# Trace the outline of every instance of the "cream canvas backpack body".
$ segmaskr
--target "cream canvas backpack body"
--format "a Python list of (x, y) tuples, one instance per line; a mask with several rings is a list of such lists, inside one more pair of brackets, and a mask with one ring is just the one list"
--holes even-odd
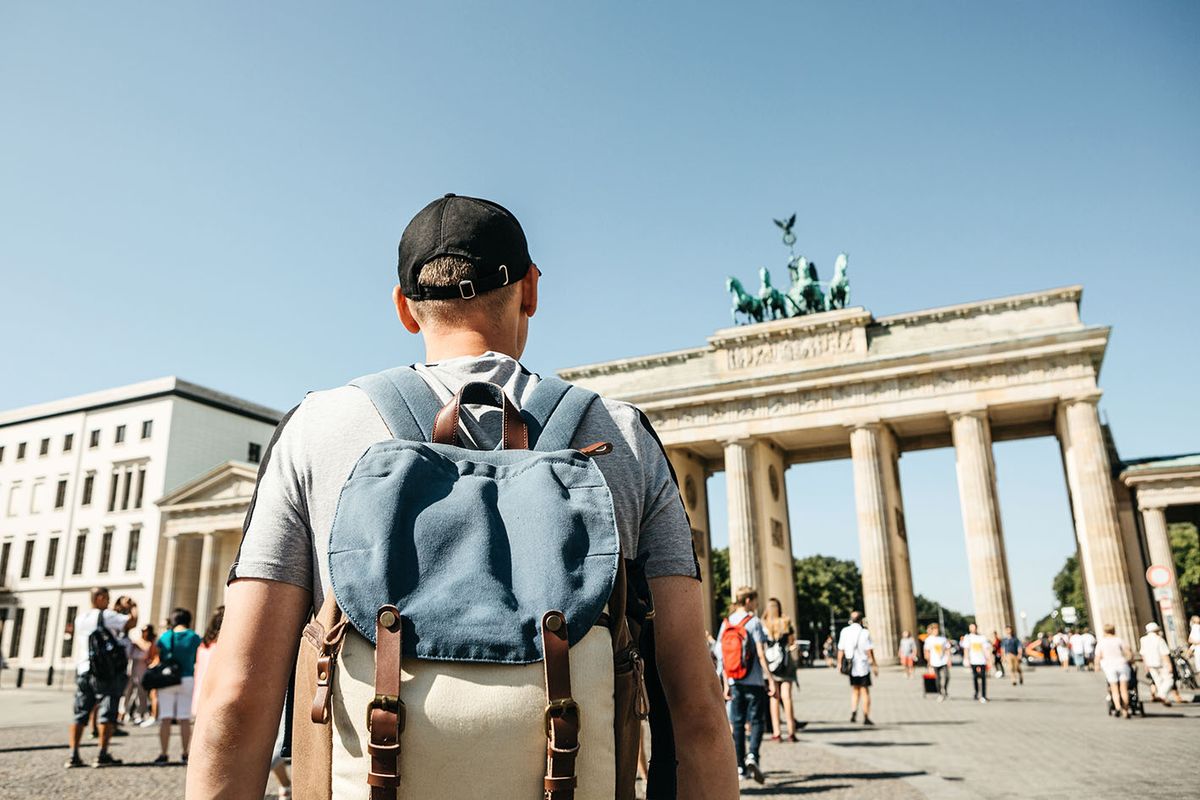
[[(295, 676), (292, 754), (297, 797), (377, 800), (463, 798), (574, 800), (632, 800), (641, 723), (649, 711), (642, 649), (654, 615), (640, 565), (622, 554), (609, 488), (595, 462), (613, 449), (607, 442), (571, 450), (572, 437), (596, 395), (554, 378), (543, 378), (520, 413), (497, 385), (468, 382), (444, 409), (416, 371), (403, 366), (352, 382), (367, 393), (394, 437), (366, 449), (343, 486), (329, 537), (330, 592), (302, 634)], [(500, 406), (504, 425), (500, 449), (485, 452), (460, 446), (459, 415), (465, 403)], [(673, 744), (655, 766), (674, 768)], [(651, 694), (660, 706), (661, 687), (652, 675)]]

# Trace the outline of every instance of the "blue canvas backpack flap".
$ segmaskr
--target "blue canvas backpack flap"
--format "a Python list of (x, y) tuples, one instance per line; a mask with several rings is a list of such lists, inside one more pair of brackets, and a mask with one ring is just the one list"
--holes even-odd
[[(646, 710), (639, 652), (625, 617), (625, 571), (610, 489), (594, 458), (611, 450), (611, 444), (572, 450), (570, 442), (596, 395), (552, 378), (544, 378), (520, 413), (497, 385), (468, 383), (444, 409), (414, 370), (403, 368), (358, 379), (394, 437), (371, 445), (355, 464), (341, 491), (330, 534), (328, 564), (333, 592), (304, 634), (312, 648), (317, 677), (310, 721), (330, 727), (328, 770), (299, 784), (331, 787), (331, 796), (349, 796), (369, 784), (400, 791), (387, 797), (500, 796), (547, 792), (551, 800), (632, 795), (638, 719)], [(501, 407), (505, 449), (477, 450), (461, 446), (460, 417), (463, 405), (485, 402)], [(457, 753), (467, 723), (480, 760), (478, 795), (464, 790), (462, 765), (438, 770), (440, 753)], [(297, 686), (309, 681), (303, 647)], [(492, 744), (480, 717), (496, 722)], [(368, 719), (366, 727), (337, 724), (343, 719)], [(367, 783), (361, 777), (366, 754), (371, 755)]]

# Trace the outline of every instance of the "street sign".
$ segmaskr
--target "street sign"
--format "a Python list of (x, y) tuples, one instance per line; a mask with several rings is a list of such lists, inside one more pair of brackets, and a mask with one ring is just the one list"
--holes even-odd
[(1076, 607), (1066, 606), (1061, 608), (1061, 617), (1063, 622), (1067, 624), (1075, 624), (1078, 620)]
[(1153, 593), (1154, 598), (1157, 600), (1169, 599), (1171, 594), (1168, 587), (1159, 586), (1154, 588)]
[(1151, 586), (1158, 587), (1164, 587), (1170, 584), (1171, 577), (1171, 573), (1168, 567), (1161, 565), (1151, 565), (1146, 572), (1146, 579)]

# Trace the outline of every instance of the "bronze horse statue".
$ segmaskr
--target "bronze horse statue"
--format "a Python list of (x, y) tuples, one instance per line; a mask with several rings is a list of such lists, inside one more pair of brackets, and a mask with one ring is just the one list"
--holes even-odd
[(748, 316), (748, 322), (764, 322), (764, 310), (762, 301), (746, 293), (740, 281), (736, 277), (728, 276), (726, 283), (727, 290), (731, 293), (732, 304), (731, 309), (731, 316), (734, 324), (738, 324), (738, 313)]

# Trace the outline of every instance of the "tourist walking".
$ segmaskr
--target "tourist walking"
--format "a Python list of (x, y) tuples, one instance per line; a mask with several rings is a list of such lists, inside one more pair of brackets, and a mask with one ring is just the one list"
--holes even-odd
[(1083, 636), (1081, 631), (1077, 629), (1073, 629), (1069, 637), (1069, 644), (1072, 662), (1078, 671), (1083, 671), (1085, 667), (1084, 642)]
[(1198, 674), (1200, 671), (1200, 615), (1193, 615), (1190, 619), (1188, 641), (1191, 651), (1195, 668)]
[(1105, 624), (1103, 630), (1103, 635), (1096, 647), (1095, 669), (1102, 672), (1108, 685), (1113, 704), (1124, 718), (1130, 718), (1130, 708), (1129, 685), (1132, 678), (1130, 663), (1132, 655), (1129, 646), (1115, 634), (1115, 624)]
[(862, 711), (862, 724), (868, 726), (875, 725), (870, 718), (871, 704), (870, 688), (872, 684), (872, 674), (878, 676), (878, 668), (873, 651), (873, 646), (869, 633), (862, 623), (862, 616), (860, 611), (852, 611), (849, 624), (841, 631), (838, 642), (838, 669), (849, 676), (851, 692), (851, 710), (850, 721), (855, 722), (860, 706)]
[(1061, 669), (1065, 670), (1069, 668), (1071, 660), (1071, 653), (1070, 649), (1069, 638), (1064, 630), (1060, 629), (1055, 634), (1052, 640), (1054, 651)]
[(898, 651), (901, 664), (905, 668), (906, 677), (910, 680), (913, 676), (917, 655), (917, 643), (910, 631), (904, 630), (902, 634), (898, 647)]
[(992, 631), (989, 641), (990, 649), (990, 655), (995, 678), (1001, 678), (1004, 674), (1004, 664), (1001, 643), (1001, 639), (997, 631)]
[[(579, 470), (598, 472), (605, 485), (573, 488), (572, 499), (585, 488), (603, 502), (578, 504), (604, 510), (604, 521), (588, 516), (613, 559), (641, 557), (634, 575), (653, 597), (654, 621), (642, 634), (651, 637), (643, 664), (659, 691), (650, 692), (651, 718), (673, 723), (678, 764), (650, 761), (651, 794), (662, 792), (656, 783), (678, 780), (678, 796), (737, 797), (732, 740), (703, 643), (703, 596), (689, 522), (665, 452), (648, 419), (636, 407), (540, 376), (520, 363), (538, 307), (541, 272), (532, 262), (524, 231), (512, 212), (488, 200), (450, 195), (431, 202), (412, 219), (401, 238), (392, 312), (409, 332), (424, 337), (424, 364), (396, 366), (330, 390), (311, 392), (287, 415), (263, 453), (255, 499), (224, 597), (226, 613), (209, 673), (187, 788), (188, 797), (220, 796), (230, 791), (265, 791), (266, 770), (292, 669), (298, 641), (307, 659), (314, 647), (302, 635), (307, 622), (334, 594), (331, 540), (337, 541), (347, 478), (368, 448), (391, 466), (397, 452), (431, 452), (433, 437), (475, 451), (507, 450), (516, 460), (522, 445), (567, 439)], [(405, 783), (444, 784), (429, 796), (480, 796), (488, 785), (519, 780), (516, 761), (506, 772), (472, 771), (481, 733), (465, 729), (452, 744), (460, 749), (459, 769), (442, 771), (427, 763), (406, 773)], [(603, 574), (590, 566), (568, 573), (557, 550), (545, 563), (515, 562), (507, 551), (487, 547), (464, 552), (458, 562), (486, 572), (493, 589), (508, 580), (533, 580), (549, 570), (564, 579)], [(395, 547), (389, 559), (359, 559), (381, 585), (409, 581), (431, 591), (428, 575), (442, 554)], [(524, 627), (466, 631), (470, 646), (489, 647), (497, 662), (513, 648), (540, 648), (540, 608)], [(516, 535), (475, 512), (500, 513), (491, 499), (464, 492), (436, 502), (468, 516), (483, 535)], [(391, 740), (399, 722), (395, 705), (385, 699), (372, 715), (386, 721), (375, 737), (360, 714), (346, 721), (362, 742)], [(570, 346), (582, 336), (602, 335), (613, 320), (567, 312), (570, 327), (546, 331)], [(555, 705), (552, 735), (566, 743), (589, 717)], [(533, 614), (530, 606), (504, 607), (493, 590), (475, 608), (505, 619)], [(394, 786), (397, 750), (373, 758), (377, 782)], [(419, 525), (453, 543), (454, 520), (424, 515)], [(404, 735), (405, 745), (432, 738), (411, 714)], [(402, 469), (385, 492), (429, 495), (425, 487), (406, 486)], [(309, 740), (327, 731), (309, 722), (292, 733)], [(332, 691), (335, 707), (350, 672), (340, 668)], [(309, 760), (311, 778), (331, 766), (327, 757)], [(433, 670), (463, 669), (461, 661), (425, 662)], [(474, 474), (449, 476), (447, 487), (484, 479)], [(565, 309), (583, 309), (587, 298), (567, 293)], [(540, 516), (537, 508), (520, 506), (505, 512)], [(539, 493), (548, 481), (524, 472)], [(479, 691), (499, 701), (500, 689), (484, 685)], [(306, 794), (304, 774), (294, 776), (298, 795)], [(447, 591), (471, 581), (457, 572)], [(559, 582), (538, 581), (545, 598)], [(551, 424), (550, 429), (524, 423), (531, 416)], [(446, 411), (436, 436), (432, 430), (440, 408)], [(562, 509), (554, 498), (544, 497), (545, 508)], [(585, 675), (574, 675), (571, 684), (579, 691)], [(492, 710), (468, 707), (467, 716)], [(405, 629), (405, 648), (416, 646)]]
[[(769, 698), (774, 696), (774, 686), (768, 680), (769, 670), (765, 653), (767, 634), (757, 615), (757, 591), (751, 587), (740, 587), (735, 594), (735, 604), (719, 629), (717, 640), (721, 646), (725, 689), (724, 696), (729, 705), (729, 716), (739, 777), (748, 777), (761, 784), (764, 780), (760, 759), (760, 749)], [(749, 726), (749, 744), (747, 749), (746, 727)]]
[(1176, 703), (1183, 703), (1182, 699), (1176, 687), (1170, 648), (1162, 635), (1160, 626), (1153, 621), (1145, 625), (1146, 634), (1139, 641), (1139, 654), (1151, 677), (1154, 700), (1170, 707), (1169, 694)]
[(82, 659), (77, 663), (73, 721), (69, 728), (70, 755), (65, 766), (71, 768), (84, 766), (78, 749), (84, 728), (94, 710), (98, 721), (99, 751), (91, 766), (103, 767), (121, 764), (108, 751), (116, 724), (119, 702), (125, 685), (128, 655), (120, 640), (137, 622), (137, 605), (130, 601), (124, 613), (109, 609), (109, 593), (107, 588), (97, 587), (90, 590), (91, 609), (78, 616), (74, 623), (75, 637), (85, 643), (86, 650)]
[(196, 654), (202, 638), (191, 629), (192, 613), (184, 608), (175, 608), (170, 616), (171, 627), (160, 636), (157, 642), (161, 662), (174, 662), (179, 668), (180, 684), (158, 688), (158, 708), (160, 753), (153, 762), (160, 765), (169, 763), (168, 751), (172, 724), (178, 722), (182, 745), (181, 760), (185, 765), (188, 761), (191, 738), (192, 698)]
[(219, 606), (211, 615), (196, 653), (193, 683), (191, 715), (193, 719), (198, 718), (201, 712), (201, 706), (202, 688), (209, 663), (216, 649), (224, 614), (224, 606)]
[(826, 637), (822, 646), (822, 652), (825, 663), (828, 668), (833, 668), (836, 663), (836, 647), (834, 638), (832, 632)]
[(1001, 642), (1001, 649), (1003, 657), (1005, 671), (1009, 676), (1013, 685), (1023, 685), (1023, 667), (1022, 663), (1023, 647), (1021, 640), (1015, 635), (1012, 626), (1005, 626), (1005, 635)]
[(948, 687), (950, 679), (951, 650), (949, 640), (941, 634), (939, 623), (931, 623), (927, 628), (927, 634), (924, 644), (924, 655), (927, 665), (935, 674), (938, 693), (938, 701), (942, 703), (948, 696)]
[(795, 718), (793, 690), (797, 673), (797, 665), (791, 651), (795, 638), (795, 628), (791, 619), (782, 613), (782, 607), (778, 598), (768, 598), (767, 606), (761, 620), (768, 640), (765, 651), (768, 668), (768, 679), (772, 681), (775, 690), (770, 700), (770, 709), (773, 741), (782, 741), (783, 722), (787, 722), (787, 741), (796, 742), (797, 723)]
[(981, 703), (988, 703), (986, 685), (988, 668), (992, 650), (991, 645), (987, 638), (978, 633), (976, 623), (969, 623), (968, 632), (962, 639), (961, 644), (964, 654), (964, 663), (968, 665), (972, 674), (974, 699)]
[(130, 652), (130, 668), (129, 677), (124, 694), (124, 710), (121, 718), (127, 718), (132, 724), (145, 725), (154, 723), (149, 693), (142, 685), (142, 679), (148, 666), (156, 655), (152, 625), (145, 625), (140, 629), (138, 639), (131, 639)]
[(1082, 632), (1081, 637), (1081, 643), (1083, 650), (1085, 670), (1091, 668), (1094, 660), (1097, 641), (1095, 635), (1091, 632), (1089, 628), (1085, 627)]

